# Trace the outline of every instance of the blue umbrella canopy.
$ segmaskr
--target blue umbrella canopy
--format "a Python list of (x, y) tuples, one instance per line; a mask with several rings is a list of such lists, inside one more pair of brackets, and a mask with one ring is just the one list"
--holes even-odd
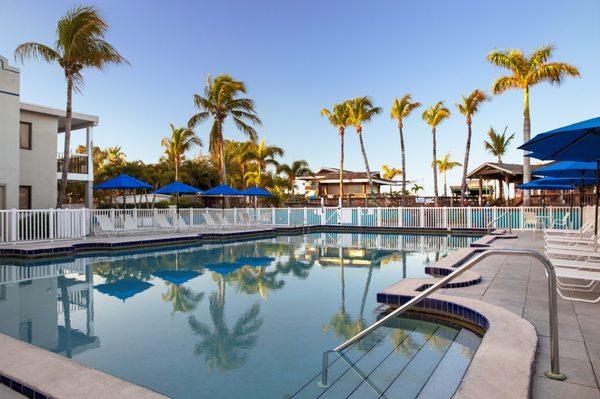
[(116, 177), (105, 181), (95, 186), (94, 189), (144, 189), (150, 189), (154, 187), (147, 183), (132, 177), (126, 174), (121, 174)]
[(188, 270), (159, 270), (151, 274), (157, 277), (161, 278), (163, 280), (171, 283), (175, 285), (179, 285), (183, 284), (192, 279), (202, 274), (202, 273), (196, 271)]
[(229, 262), (219, 262), (221, 263), (207, 264), (204, 267), (216, 273), (220, 274), (224, 276), (242, 267), (244, 265), (243, 264), (236, 262), (235, 263)]
[(552, 164), (543, 166), (536, 169), (533, 174), (540, 176), (558, 177), (575, 178), (573, 177), (579, 178), (583, 177), (592, 178), (596, 177), (596, 162), (567, 161), (563, 161)]
[(269, 266), (274, 260), (275, 262), (275, 258), (271, 257), (243, 257), (238, 259), (237, 258), (237, 263), (239, 263), (243, 265), (253, 266), (254, 267), (262, 267)]
[(554, 178), (548, 177), (519, 185), (517, 188), (522, 189), (531, 189), (554, 190), (571, 190), (575, 188), (575, 186), (564, 182), (558, 181)]
[(155, 191), (156, 194), (195, 194), (203, 192), (195, 187), (176, 181), (169, 184)]
[(221, 185), (214, 187), (204, 192), (203, 195), (208, 196), (236, 196), (243, 195), (241, 192), (229, 186), (225, 185)]
[(113, 283), (109, 283), (101, 284), (94, 286), (99, 292), (115, 297), (124, 301), (129, 298), (150, 288), (153, 284), (136, 279), (125, 279), (123, 280), (119, 280)]
[(262, 188), (258, 187), (251, 187), (241, 192), (243, 195), (248, 196), (260, 196), (269, 197), (273, 196), (271, 192)]
[(578, 161), (588, 162), (600, 160), (600, 117), (597, 117), (536, 135), (518, 148), (523, 150), (532, 152), (534, 157), (545, 160)]

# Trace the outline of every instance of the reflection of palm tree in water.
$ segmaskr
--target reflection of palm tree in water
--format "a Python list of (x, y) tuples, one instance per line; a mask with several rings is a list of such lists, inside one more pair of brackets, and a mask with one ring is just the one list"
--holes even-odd
[(312, 267), (312, 264), (298, 261), (296, 257), (295, 248), (291, 246), (288, 252), (288, 257), (287, 261), (283, 263), (279, 261), (277, 264), (277, 270), (283, 274), (291, 274), (295, 277), (301, 279), (305, 279), (309, 276), (309, 272)]
[(209, 311), (213, 327), (212, 329), (204, 323), (198, 321), (193, 315), (189, 317), (188, 322), (193, 332), (203, 339), (196, 345), (195, 352), (197, 356), (204, 356), (210, 371), (218, 370), (227, 371), (241, 367), (246, 361), (249, 350), (254, 347), (257, 339), (256, 333), (264, 322), (258, 318), (261, 306), (257, 303), (240, 316), (232, 330), (227, 326), (224, 315), (225, 297), (225, 280), (221, 277), (219, 281), (219, 290), (209, 296)]
[(66, 355), (69, 359), (72, 357), (71, 329), (70, 306), (67, 283), (65, 275), (58, 276), (58, 283), (60, 291), (60, 298), (63, 310), (64, 320), (64, 325), (66, 333), (65, 335), (66, 343), (65, 341)]
[(186, 313), (195, 310), (198, 304), (204, 298), (204, 293), (196, 293), (184, 286), (166, 282), (168, 289), (162, 296), (163, 301), (172, 303), (173, 309), (171, 315), (177, 312)]
[(284, 287), (285, 283), (282, 279), (277, 279), (279, 272), (277, 271), (265, 271), (265, 267), (256, 267), (244, 266), (234, 274), (227, 278), (227, 281), (232, 282), (237, 282), (238, 287), (238, 291), (251, 295), (259, 293), (262, 298), (266, 300), (270, 291), (278, 290)]
[[(355, 321), (350, 315), (346, 313), (345, 304), (345, 288), (344, 265), (341, 246), (339, 250), (340, 262), (341, 294), (341, 301), (340, 310), (331, 318), (329, 323), (322, 330), (326, 332), (333, 330), (334, 336), (347, 340), (366, 328), (367, 324), (364, 318), (364, 312), (370, 284), (372, 276), (373, 263), (370, 264), (367, 278), (361, 300), (361, 305), (358, 318)], [(367, 351), (377, 342), (382, 338), (379, 333), (375, 332), (369, 334), (357, 342), (356, 347), (362, 351)]]

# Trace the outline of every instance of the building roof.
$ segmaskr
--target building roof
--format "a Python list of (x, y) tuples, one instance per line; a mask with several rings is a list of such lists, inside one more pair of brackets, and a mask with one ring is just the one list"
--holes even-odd
[[(481, 178), (485, 180), (501, 179), (505, 180), (507, 177), (510, 182), (522, 180), (523, 173), (522, 169), (524, 165), (516, 164), (487, 162), (484, 163), (467, 174), (467, 179), (477, 179)], [(537, 168), (543, 165), (531, 165), (532, 172)]]
[[(296, 177), (298, 180), (311, 181), (316, 181), (320, 183), (339, 183), (339, 169), (323, 167), (314, 173), (313, 175)], [(344, 170), (342, 180), (343, 183), (368, 183), (368, 177), (366, 172), (359, 172)], [(380, 176), (380, 172), (375, 171), (371, 172), (371, 177), (374, 183), (382, 185), (396, 185), (401, 184), (401, 181), (385, 179)]]
[[(58, 132), (60, 133), (64, 132), (65, 128), (66, 111), (63, 109), (59, 109), (33, 104), (20, 102), (20, 110), (49, 116), (53, 116), (58, 118)], [(99, 120), (98, 116), (74, 112), (72, 114), (72, 130), (76, 130), (98, 125)]]

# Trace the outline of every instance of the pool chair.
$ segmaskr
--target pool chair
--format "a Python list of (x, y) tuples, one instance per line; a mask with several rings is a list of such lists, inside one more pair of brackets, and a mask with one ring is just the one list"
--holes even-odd
[(570, 214), (568, 211), (562, 218), (557, 219), (553, 220), (552, 226), (550, 227), (554, 230), (555, 229), (559, 230), (562, 229), (568, 229), (569, 226)]
[[(555, 267), (554, 269), (557, 280), (557, 292), (563, 299), (580, 302), (595, 303), (600, 302), (600, 293), (594, 291), (600, 282), (600, 272), (596, 270), (589, 270)], [(568, 294), (564, 293), (568, 290)]]
[(180, 230), (191, 230), (197, 227), (187, 222), (186, 222), (183, 216), (184, 215), (178, 214), (177, 217), (177, 225), (176, 227)]
[(98, 223), (99, 230), (101, 234), (105, 234), (108, 238), (122, 234), (133, 233), (137, 231), (137, 227), (133, 229), (129, 227), (125, 226), (122, 228), (118, 228), (114, 226), (114, 224), (107, 215), (95, 215), (96, 220)]
[(544, 229), (544, 233), (546, 237), (552, 236), (563, 237), (572, 237), (576, 236), (589, 235), (593, 232), (594, 222), (595, 221), (591, 220), (582, 225), (580, 229), (576, 230), (560, 229)]
[(153, 217), (154, 226), (160, 231), (174, 231), (178, 228), (175, 226), (169, 222), (165, 214), (160, 213)]
[(123, 228), (124, 231), (128, 231), (132, 233), (140, 233), (153, 232), (157, 230), (152, 226), (153, 227), (139, 227), (137, 223), (134, 218), (130, 215), (125, 215), (124, 219)]
[(536, 231), (539, 229), (543, 229), (545, 226), (544, 221), (537, 217), (537, 215), (533, 212), (524, 212), (524, 216), (523, 227), (532, 226), (533, 226)]

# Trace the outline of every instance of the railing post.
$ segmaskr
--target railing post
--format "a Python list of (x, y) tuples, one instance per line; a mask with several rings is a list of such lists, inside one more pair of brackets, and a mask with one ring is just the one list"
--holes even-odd
[(497, 226), (497, 207), (495, 206), (494, 205), (492, 213), (493, 227), (496, 228)]
[(361, 206), (357, 207), (357, 226), (361, 227), (362, 225), (362, 218), (363, 212)]
[(447, 207), (444, 206), (442, 210), (443, 222), (443, 227), (446, 229), (448, 229), (448, 216)]
[(133, 210), (133, 219), (136, 227), (139, 227), (138, 220), (138, 209), (134, 207)]
[(54, 239), (54, 215), (55, 213), (53, 208), (48, 209), (48, 239), (51, 241), (55, 240)]
[(292, 225), (291, 214), (291, 209), (289, 206), (287, 209), (287, 216), (288, 226), (291, 226)]
[(377, 227), (381, 227), (382, 223), (381, 222), (381, 208), (379, 207), (377, 207)]
[(467, 226), (468, 228), (472, 228), (472, 211), (471, 206), (469, 206), (466, 208), (467, 212)]
[(276, 210), (273, 206), (272, 211), (272, 225), (275, 225), (276, 223)]
[(398, 215), (397, 216), (397, 226), (399, 227), (403, 227), (403, 207), (399, 207), (397, 210)]
[(234, 207), (233, 212), (233, 224), (237, 224), (237, 218), (238, 220), (237, 213), (237, 207)]
[(520, 208), (520, 217), (519, 226), (521, 230), (524, 230), (524, 208), (522, 205)]
[(87, 234), (86, 233), (87, 226), (86, 228), (86, 208), (81, 208), (80, 217), (80, 237), (84, 238)]
[(17, 210), (13, 208), (12, 210), (11, 208), (10, 219), (10, 236), (11, 241), (15, 242), (18, 241), (17, 232)]
[(307, 213), (307, 209), (305, 206), (303, 209), (303, 226), (304, 224), (308, 225), (309, 224), (308, 222)]
[(548, 208), (549, 216), (549, 222), (550, 226), (547, 226), (551, 228), (552, 228), (554, 224), (554, 214), (552, 205), (551, 204)]
[(419, 209), (419, 227), (423, 228), (424, 226), (425, 228), (425, 211), (424, 206), (421, 206)]

